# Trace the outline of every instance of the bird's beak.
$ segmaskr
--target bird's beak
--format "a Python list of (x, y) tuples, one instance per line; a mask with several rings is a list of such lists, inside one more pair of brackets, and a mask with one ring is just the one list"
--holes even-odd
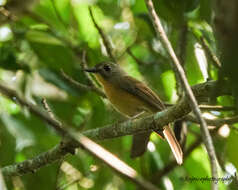
[(94, 73), (98, 73), (99, 71), (99, 69), (98, 69), (94, 67), (95, 68), (90, 68), (84, 69), (84, 71)]

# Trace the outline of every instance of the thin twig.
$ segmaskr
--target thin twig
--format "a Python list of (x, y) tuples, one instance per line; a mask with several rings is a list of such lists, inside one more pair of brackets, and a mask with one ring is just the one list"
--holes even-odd
[[(45, 98), (43, 98), (42, 101), (43, 106), (46, 111), (52, 120), (54, 120), (57, 124), (58, 122), (58, 125), (62, 127), (62, 123), (57, 119), (56, 118), (47, 102)], [(73, 141), (65, 136), (62, 136), (62, 138), (60, 144), (64, 145), (65, 144), (70, 143), (72, 142), (73, 144)], [(68, 150), (66, 151), (72, 154), (75, 154), (75, 147), (65, 146), (65, 150)]]
[[(106, 97), (103, 91), (96, 87), (94, 84), (89, 86), (82, 84), (78, 82), (77, 82), (64, 73), (63, 69), (62, 71), (61, 69), (62, 75), (68, 82), (69, 82), (78, 88), (84, 90), (89, 91), (93, 91), (97, 93), (99, 95), (105, 98)], [(81, 59), (81, 53), (82, 55), (82, 62), (85, 62), (86, 58), (85, 59), (86, 55), (84, 51), (83, 52), (79, 51), (79, 47), (78, 47), (74, 45), (67, 39), (59, 35), (58, 34), (57, 32), (49, 28), (49, 30), (52, 35), (61, 41), (67, 46), (70, 48), (71, 48), (75, 55)], [(40, 22), (42, 22), (49, 26), (50, 26), (50, 23), (49, 23), (42, 18), (38, 15), (34, 13), (29, 11), (25, 11), (26, 15), (27, 14), (34, 19)], [(87, 77), (88, 80), (91, 85), (92, 83), (89, 77)]]
[[(205, 105), (201, 104), (200, 106), (199, 104), (199, 108), (204, 111), (234, 111), (236, 108), (233, 106), (229, 106), (213, 105)], [(174, 104), (166, 103), (165, 104), (166, 107), (171, 106), (175, 105)]]
[(47, 104), (45, 97), (44, 99), (43, 97), (42, 102), (44, 108), (48, 113), (51, 118), (57, 122), (58, 122), (59, 125), (62, 125), (61, 122), (58, 121), (55, 117), (55, 116), (51, 110), (48, 104), (48, 102)]
[(201, 35), (200, 40), (201, 44), (203, 48), (204, 49), (206, 54), (211, 60), (214, 66), (219, 69), (221, 68), (221, 63), (218, 58), (212, 51), (209, 47), (204, 37), (202, 36)]
[(95, 19), (93, 15), (92, 9), (93, 8), (89, 7), (89, 12), (92, 20), (102, 39), (103, 41), (103, 43), (106, 49), (107, 53), (111, 59), (112, 61), (116, 62), (115, 58), (114, 57), (112, 52), (112, 48), (110, 42), (107, 37), (104, 33), (104, 31), (100, 28)]
[[(187, 38), (188, 32), (187, 22), (185, 20), (184, 23), (181, 25), (179, 33), (178, 46), (178, 57), (180, 61), (182, 67), (184, 68), (185, 64), (186, 56)], [(182, 119), (174, 122), (174, 132), (177, 139), (181, 146), (183, 152), (184, 150), (187, 138), (187, 122)], [(183, 87), (181, 82), (180, 80), (179, 73), (175, 72), (176, 82), (176, 92), (178, 96), (178, 100), (179, 99), (184, 95), (183, 91)]]
[(199, 108), (203, 110), (204, 111), (234, 111), (236, 108), (232, 106), (228, 106), (214, 105), (199, 105)]
[[(86, 51), (84, 50), (83, 49), (81, 63), (82, 70), (85, 70), (87, 67), (86, 55)], [(88, 72), (84, 72), (85, 75), (87, 79), (90, 86), (94, 86), (94, 83), (91, 79), (91, 77), (89, 73)]]
[[(210, 160), (212, 175), (212, 177), (217, 178), (218, 178), (217, 164), (216, 159), (216, 155), (211, 136), (208, 129), (205, 121), (203, 118), (197, 102), (189, 84), (184, 71), (179, 61), (165, 32), (163, 28), (159, 18), (155, 11), (154, 6), (152, 0), (145, 0), (152, 21), (155, 29), (158, 35), (161, 39), (164, 46), (167, 50), (172, 60), (173, 70), (174, 68), (175, 73), (179, 73), (179, 74), (182, 84), (187, 96), (189, 97), (189, 103), (199, 122), (201, 126), (201, 131), (202, 135)], [(212, 184), (212, 189), (214, 190), (218, 189), (218, 185), (214, 181)]]
[(85, 85), (78, 82), (73, 79), (69, 76), (62, 70), (61, 71), (62, 75), (64, 79), (68, 81), (70, 83), (77, 88), (81, 90), (89, 91), (93, 91), (94, 92), (100, 96), (104, 98), (106, 98), (106, 96), (104, 92), (100, 89), (94, 86), (95, 85), (91, 86)]
[[(238, 123), (238, 116), (234, 116), (234, 117), (225, 118), (209, 119), (205, 119), (208, 125), (213, 126), (219, 127), (225, 124), (231, 125), (232, 124)], [(191, 115), (188, 115), (183, 118), (185, 119), (192, 122), (199, 123), (199, 121), (195, 117)]]
[(131, 47), (127, 48), (126, 52), (136, 61), (138, 65), (146, 65), (149, 63), (146, 63), (137, 58), (132, 52), (130, 48)]
[[(70, 139), (70, 143), (72, 143), (81, 148), (100, 160), (120, 175), (129, 179), (133, 182), (138, 186), (145, 189), (150, 190), (156, 190), (157, 188), (152, 184), (144, 179), (140, 176), (138, 174), (135, 170), (119, 159), (111, 153), (106, 150), (94, 142), (78, 132), (74, 131), (72, 127), (65, 127), (64, 125), (60, 125), (54, 120), (46, 114), (38, 109), (38, 108), (25, 100), (19, 96), (18, 96), (16, 92), (0, 84), (0, 92), (11, 99), (16, 100), (17, 103), (28, 108), (30, 112), (38, 116), (41, 120), (45, 121), (61, 136)], [(14, 170), (18, 169), (19, 172), (23, 168), (17, 168), (18, 165), (14, 165), (9, 169), (14, 171)], [(31, 164), (31, 162), (25, 162), (25, 164)], [(56, 154), (60, 157), (61, 158), (60, 154)], [(40, 163), (44, 162), (45, 161), (40, 161)], [(42, 157), (43, 160), (46, 157)]]
[[(94, 87), (95, 88), (100, 90), (95, 83), (96, 82), (92, 79), (92, 75), (87, 72), (84, 72), (85, 75), (88, 83), (89, 83), (89, 85)], [(84, 49), (82, 52), (81, 66), (83, 70), (87, 68), (88, 66), (86, 52)]]

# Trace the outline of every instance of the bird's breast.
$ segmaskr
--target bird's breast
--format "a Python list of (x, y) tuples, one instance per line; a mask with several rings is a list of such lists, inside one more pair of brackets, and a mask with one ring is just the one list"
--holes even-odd
[(146, 104), (134, 95), (129, 93), (123, 89), (122, 89), (108, 81), (107, 81), (99, 75), (97, 75), (97, 78), (99, 81), (103, 86), (107, 97), (116, 110), (117, 110), (121, 113), (130, 117), (132, 117), (140, 113), (146, 109)]

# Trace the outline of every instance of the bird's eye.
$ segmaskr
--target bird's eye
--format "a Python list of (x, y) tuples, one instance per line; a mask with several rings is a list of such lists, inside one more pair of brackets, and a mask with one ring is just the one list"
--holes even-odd
[(110, 66), (106, 65), (103, 66), (105, 67), (103, 67), (105, 71), (110, 72), (108, 71), (112, 71), (111, 70)]

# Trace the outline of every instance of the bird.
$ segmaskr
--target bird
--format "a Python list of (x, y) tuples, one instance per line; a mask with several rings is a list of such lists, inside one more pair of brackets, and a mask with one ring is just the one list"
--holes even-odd
[[(102, 62), (98, 64), (92, 68), (87, 68), (83, 71), (94, 73), (96, 77), (100, 84), (103, 86), (106, 96), (114, 108), (123, 115), (130, 118), (134, 118), (144, 114), (144, 113), (151, 114), (164, 110), (166, 107), (160, 99), (158, 95), (149, 88), (145, 83), (134, 78), (128, 75), (118, 64), (113, 62), (108, 61), (106, 62)], [(181, 148), (169, 124), (164, 126), (163, 130), (153, 130), (161, 137), (166, 139), (178, 164), (181, 165), (183, 162), (183, 153)], [(131, 157), (134, 158), (142, 155), (147, 150), (147, 146), (151, 132), (151, 131), (133, 135), (133, 139), (131, 151)]]

